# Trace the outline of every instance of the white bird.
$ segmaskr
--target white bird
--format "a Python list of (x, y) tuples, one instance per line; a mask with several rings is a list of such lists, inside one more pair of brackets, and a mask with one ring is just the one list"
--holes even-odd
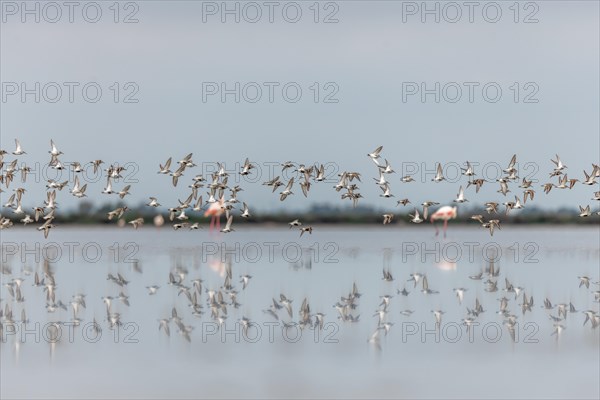
[(233, 215), (230, 215), (228, 219), (227, 220), (226, 226), (223, 228), (221, 230), (222, 233), (228, 233), (234, 231), (231, 227), (233, 219)]
[(239, 215), (243, 218), (247, 218), (251, 216), (248, 208), (246, 203), (244, 201), (243, 203), (243, 211), (241, 215)]
[(442, 168), (441, 163), (438, 163), (437, 166), (436, 174), (432, 181), (436, 182), (440, 182), (446, 179), (444, 177), (443, 175), (443, 171)]
[(157, 200), (157, 198), (153, 197), (149, 197), (150, 201), (150, 202), (146, 204), (147, 206), (156, 207), (160, 206), (160, 205)]
[(55, 144), (51, 138), (50, 144), (51, 146), (51, 150), (47, 151), (53, 156), (57, 156), (63, 154), (63, 152), (58, 150)]
[(551, 160), (556, 166), (554, 170), (555, 171), (560, 171), (567, 167), (567, 166), (563, 164), (558, 155), (557, 153), (556, 155), (556, 160)]
[(419, 223), (423, 222), (423, 219), (421, 218), (419, 213), (417, 209), (415, 207), (414, 212), (414, 214), (409, 214), (409, 217), (411, 217), (411, 222), (415, 223)]
[(287, 197), (288, 196), (293, 194), (293, 192), (291, 190), (292, 187), (294, 182), (294, 177), (292, 177), (288, 182), (284, 191), (280, 192), (280, 201), (284, 201)]
[(454, 202), (461, 203), (469, 201), (464, 197), (464, 191), (462, 185), (461, 185), (459, 189), (459, 194), (458, 192), (457, 197), (454, 201)]
[(19, 155), (26, 154), (25, 150), (24, 152), (23, 150), (20, 143), (18, 139), (15, 139), (16, 148), (15, 151), (12, 152), (13, 155)]
[(105, 194), (111, 194), (113, 193), (111, 180), (110, 175), (107, 179), (107, 184), (105, 188), (103, 189), (102, 193)]

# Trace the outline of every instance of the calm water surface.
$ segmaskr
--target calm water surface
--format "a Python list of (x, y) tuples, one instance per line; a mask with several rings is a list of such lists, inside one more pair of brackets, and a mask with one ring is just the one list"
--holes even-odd
[[(240, 231), (218, 236), (202, 231), (112, 228), (62, 228), (53, 230), (47, 242), (34, 229), (3, 230), (2, 308), (8, 303), (17, 322), (25, 308), (28, 324), (3, 322), (0, 367), (2, 398), (142, 398), (255, 398), (260, 397), (417, 398), (599, 398), (600, 328), (592, 329), (581, 310), (599, 310), (594, 292), (599, 290), (600, 230), (596, 227), (505, 227), (493, 237), (478, 229), (451, 226), (447, 239), (436, 238), (431, 227), (316, 227), (312, 235), (299, 236), (298, 230), (238, 225)], [(229, 262), (239, 307), (228, 306), (226, 322), (219, 328), (211, 317), (206, 289), (220, 290)], [(68, 308), (47, 312), (44, 288), (33, 286), (35, 272), (42, 274), (43, 255), (51, 259), (56, 281), (56, 302), (62, 301)], [(202, 278), (202, 315), (193, 315), (189, 301), (176, 285), (169, 285), (169, 272), (186, 271), (182, 284), (191, 288), (193, 279)], [(352, 313), (359, 322), (343, 322), (333, 305), (349, 294), (355, 281), (361, 294)], [(323, 330), (282, 325), (299, 321), (299, 308), (306, 297), (312, 314), (325, 313)], [(392, 295), (385, 320), (393, 324), (388, 334), (381, 330), (379, 346), (368, 341), (379, 322), (375, 315), (384, 295)], [(577, 310), (559, 323), (566, 328), (558, 335), (552, 335), (558, 309), (546, 310), (541, 307), (546, 296), (554, 304), (572, 302)], [(169, 337), (160, 329), (158, 320), (171, 317), (173, 307), (185, 325), (193, 327), (188, 343), (171, 320)], [(499, 291), (487, 292), (485, 281), (468, 279), (487, 267), (494, 256)], [(117, 297), (121, 291), (129, 297), (130, 307), (115, 299), (110, 310), (120, 314), (122, 326), (111, 329), (102, 296)], [(505, 292), (505, 278), (534, 298), (533, 310), (523, 315), (514, 292)], [(293, 319), (280, 309), (278, 321), (264, 312), (281, 293), (292, 300)], [(499, 312), (501, 297), (508, 298), (508, 312), (517, 316), (516, 341), (512, 340)], [(462, 321), (477, 297), (484, 309), (469, 333)], [(426, 274), (430, 288), (440, 293), (427, 295), (407, 281), (414, 272)], [(71, 326), (74, 315), (70, 302), (75, 293), (85, 293), (86, 307), (78, 311), (79, 326)], [(24, 278), (21, 288), (24, 301), (16, 302), (5, 285), (18, 277)], [(120, 273), (129, 283), (121, 287), (107, 279), (107, 275)], [(243, 316), (254, 322), (245, 334), (238, 322)], [(445, 311), (438, 331), (431, 310)], [(591, 288), (578, 287), (582, 274), (591, 277)], [(461, 306), (452, 288), (467, 288)], [(244, 273), (253, 276), (244, 291), (239, 280)], [(382, 279), (382, 268), (389, 269), (394, 279), (389, 283)], [(155, 295), (149, 295), (146, 286), (161, 286)], [(58, 329), (50, 323), (59, 321), (61, 340), (55, 340)], [(91, 329), (94, 318), (102, 329), (99, 333)], [(415, 311), (410, 317), (399, 314), (406, 309)], [(407, 297), (397, 293), (404, 287), (410, 292)]]

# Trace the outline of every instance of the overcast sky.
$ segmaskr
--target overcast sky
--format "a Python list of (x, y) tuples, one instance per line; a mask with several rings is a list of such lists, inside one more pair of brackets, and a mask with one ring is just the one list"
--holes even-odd
[[(497, 178), (498, 166), (505, 167), (513, 153), (517, 153), (521, 175), (539, 180), (536, 204), (552, 208), (591, 203), (592, 192), (599, 187), (577, 186), (571, 191), (553, 190), (547, 197), (540, 189), (554, 165), (549, 161), (557, 152), (568, 167), (568, 176), (581, 179), (600, 160), (599, 109), (599, 10), (597, 1), (555, 1), (523, 2), (515, 9), (514, 2), (480, 3), (471, 11), (459, 1), (459, 10), (439, 2), (440, 22), (420, 9), (422, 3), (354, 1), (319, 3), (318, 12), (313, 2), (275, 3), (270, 23), (269, 8), (262, 3), (238, 3), (240, 23), (234, 14), (222, 14), (222, 2), (152, 1), (121, 3), (117, 14), (112, 2), (98, 2), (102, 13), (95, 24), (96, 8), (83, 1), (73, 11), (71, 24), (68, 7), (61, 5), (61, 15), (39, 3), (40, 15), (23, 13), (22, 2), (2, 2), (1, 47), (1, 148), (14, 151), (14, 138), (20, 139), (27, 154), (21, 158), (30, 165), (47, 163), (51, 137), (64, 153), (61, 160), (85, 162), (96, 159), (128, 165), (132, 188), (129, 200), (134, 204), (154, 194), (166, 206), (186, 196), (190, 177), (202, 172), (200, 166), (188, 171), (175, 190), (167, 176), (157, 175), (158, 165), (171, 156), (176, 160), (193, 151), (196, 164), (224, 161), (230, 170), (247, 157), (261, 166), (262, 176), (238, 182), (246, 190), (238, 196), (257, 209), (300, 208), (318, 201), (343, 204), (329, 182), (314, 186), (306, 200), (299, 189), (283, 203), (260, 183), (269, 178), (269, 164), (289, 160), (309, 164), (327, 162), (331, 175), (343, 170), (362, 172), (364, 204), (392, 207), (396, 201), (381, 198), (372, 178), (378, 171), (366, 154), (379, 145), (397, 173), (389, 176), (396, 199), (451, 201), (466, 179), (437, 184), (430, 182), (436, 161), (446, 165), (449, 176), (467, 160), (479, 164), (475, 172), (491, 180)], [(26, 204), (42, 203), (45, 177), (38, 174), (39, 183), (27, 182)], [(503, 199), (494, 182), (477, 195), (469, 189), (467, 196), (472, 203)], [(105, 201), (103, 179), (88, 186), (88, 196), (95, 201)], [(399, 177), (417, 167), (415, 178), (424, 182), (402, 184)], [(238, 104), (235, 90), (221, 99), (221, 83), (234, 90), (236, 81), (240, 86)], [(63, 205), (72, 206), (78, 200), (64, 192), (59, 195)], [(422, 83), (432, 92), (421, 98)], [(33, 92), (23, 95), (23, 84)], [(93, 102), (98, 87), (103, 93)], [(435, 83), (440, 82), (437, 103)], [(298, 87), (303, 92), (294, 103)], [(59, 98), (55, 87), (63, 88)], [(522, 192), (513, 184), (514, 194)]]

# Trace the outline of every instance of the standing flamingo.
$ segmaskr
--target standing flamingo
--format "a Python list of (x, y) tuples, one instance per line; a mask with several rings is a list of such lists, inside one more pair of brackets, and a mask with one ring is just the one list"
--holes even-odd
[(214, 231), (212, 230), (216, 228), (218, 232), (220, 229), (220, 218), (224, 211), (224, 207), (223, 206), (224, 202), (224, 198), (222, 196), (221, 199), (210, 204), (210, 205), (203, 215), (206, 217), (211, 215), (211, 221), (209, 227), (209, 231)]
[[(433, 224), (437, 220), (443, 220), (444, 222), (443, 228), (444, 234), (444, 238), (446, 238), (446, 233), (448, 221), (450, 219), (455, 219), (457, 216), (457, 206), (446, 206), (441, 207), (432, 214), (429, 221)], [(436, 236), (438, 236), (439, 232), (438, 228), (434, 225), (436, 229)]]

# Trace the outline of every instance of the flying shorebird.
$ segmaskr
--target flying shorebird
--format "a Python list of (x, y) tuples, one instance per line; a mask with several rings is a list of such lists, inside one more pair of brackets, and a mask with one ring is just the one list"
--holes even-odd
[(397, 205), (403, 204), (401, 205), (405, 206), (409, 203), (410, 203), (409, 199), (407, 198), (403, 199), (397, 201)]
[(416, 223), (420, 223), (424, 221), (420, 216), (419, 213), (418, 209), (415, 208), (414, 210), (414, 214), (409, 214), (410, 219), (411, 217), (411, 222)]
[(423, 274), (417, 273), (414, 273), (410, 274), (411, 279), (407, 280), (407, 282), (412, 281), (414, 281), (414, 285), (415, 289), (418, 283), (424, 276)]
[(110, 175), (107, 179), (107, 184), (105, 188), (103, 189), (102, 193), (105, 194), (110, 194), (114, 193), (112, 189), (112, 185)]
[(590, 205), (587, 205), (584, 209), (581, 205), (579, 206), (580, 212), (579, 216), (582, 217), (587, 217), (591, 215), (592, 214), (590, 209)]
[(474, 170), (472, 166), (469, 161), (466, 161), (467, 166), (466, 169), (462, 169), (462, 174), (468, 177), (474, 176), (475, 175)]
[(309, 232), (307, 233), (312, 234), (313, 229), (312, 226), (309, 226), (305, 227), (301, 227), (300, 230), (300, 238), (305, 232)]
[(507, 168), (502, 171), (505, 172), (509, 174), (516, 172), (516, 167), (515, 169), (516, 161), (516, 154), (514, 154), (511, 159)]
[(154, 207), (158, 207), (161, 205), (158, 202), (156, 197), (149, 197), (150, 201), (150, 202), (145, 205), (149, 206)]
[(428, 281), (427, 276), (423, 276), (422, 281), (422, 288), (421, 292), (425, 294), (435, 294), (439, 293), (438, 291), (430, 289), (428, 283)]
[(234, 231), (231, 227), (233, 219), (233, 215), (230, 215), (228, 219), (227, 220), (226, 226), (222, 229), (221, 230), (220, 232), (224, 233), (228, 233)]
[(293, 194), (293, 192), (291, 191), (294, 181), (294, 177), (292, 177), (288, 182), (284, 191), (280, 192), (280, 201), (284, 201), (287, 197), (288, 196)]
[(383, 214), (383, 225), (390, 224), (394, 216), (393, 214)]
[(445, 180), (444, 175), (443, 177), (443, 172), (442, 168), (441, 163), (438, 163), (437, 166), (436, 174), (432, 181), (437, 182), (435, 183)]
[(452, 290), (456, 293), (456, 294), (459, 301), (459, 305), (461, 305), (464, 297), (464, 292), (468, 290), (464, 288), (456, 288)]
[(140, 218), (135, 219), (131, 221), (129, 221), (129, 225), (130, 224), (137, 230), (139, 226), (142, 226), (144, 222), (144, 218), (140, 217)]
[(379, 157), (380, 159), (380, 154), (383, 148), (383, 146), (379, 146), (371, 153), (367, 154), (367, 156), (371, 158), (378, 166), (380, 164), (376, 161)]
[(586, 185), (593, 185), (597, 183), (595, 179), (596, 177), (593, 171), (589, 176), (585, 170), (584, 171), (585, 179), (582, 183)]
[(126, 195), (131, 194), (129, 193), (130, 185), (126, 185), (121, 191), (117, 192), (117, 193), (122, 200)]
[(248, 208), (246, 203), (244, 201), (243, 204), (243, 209), (241, 214), (239, 215), (243, 218), (247, 218), (251, 216), (251, 215)]
[(48, 219), (43, 225), (37, 228), (38, 231), (43, 231), (44, 233), (44, 237), (47, 238), (49, 233), (49, 230), (54, 227), (56, 226), (52, 224), (52, 219)]
[(12, 152), (13, 155), (18, 155), (27, 154), (22, 148), (20, 143), (18, 139), (15, 139), (15, 143), (16, 147), (15, 151)]
[(556, 156), (556, 160), (551, 160), (556, 166), (557, 167), (553, 170), (556, 171), (560, 171), (567, 167), (567, 166), (563, 164), (558, 155), (557, 153)]
[(454, 202), (461, 203), (469, 201), (464, 197), (464, 191), (462, 185), (461, 185), (459, 189), (459, 194), (458, 192), (457, 197), (454, 201)]

